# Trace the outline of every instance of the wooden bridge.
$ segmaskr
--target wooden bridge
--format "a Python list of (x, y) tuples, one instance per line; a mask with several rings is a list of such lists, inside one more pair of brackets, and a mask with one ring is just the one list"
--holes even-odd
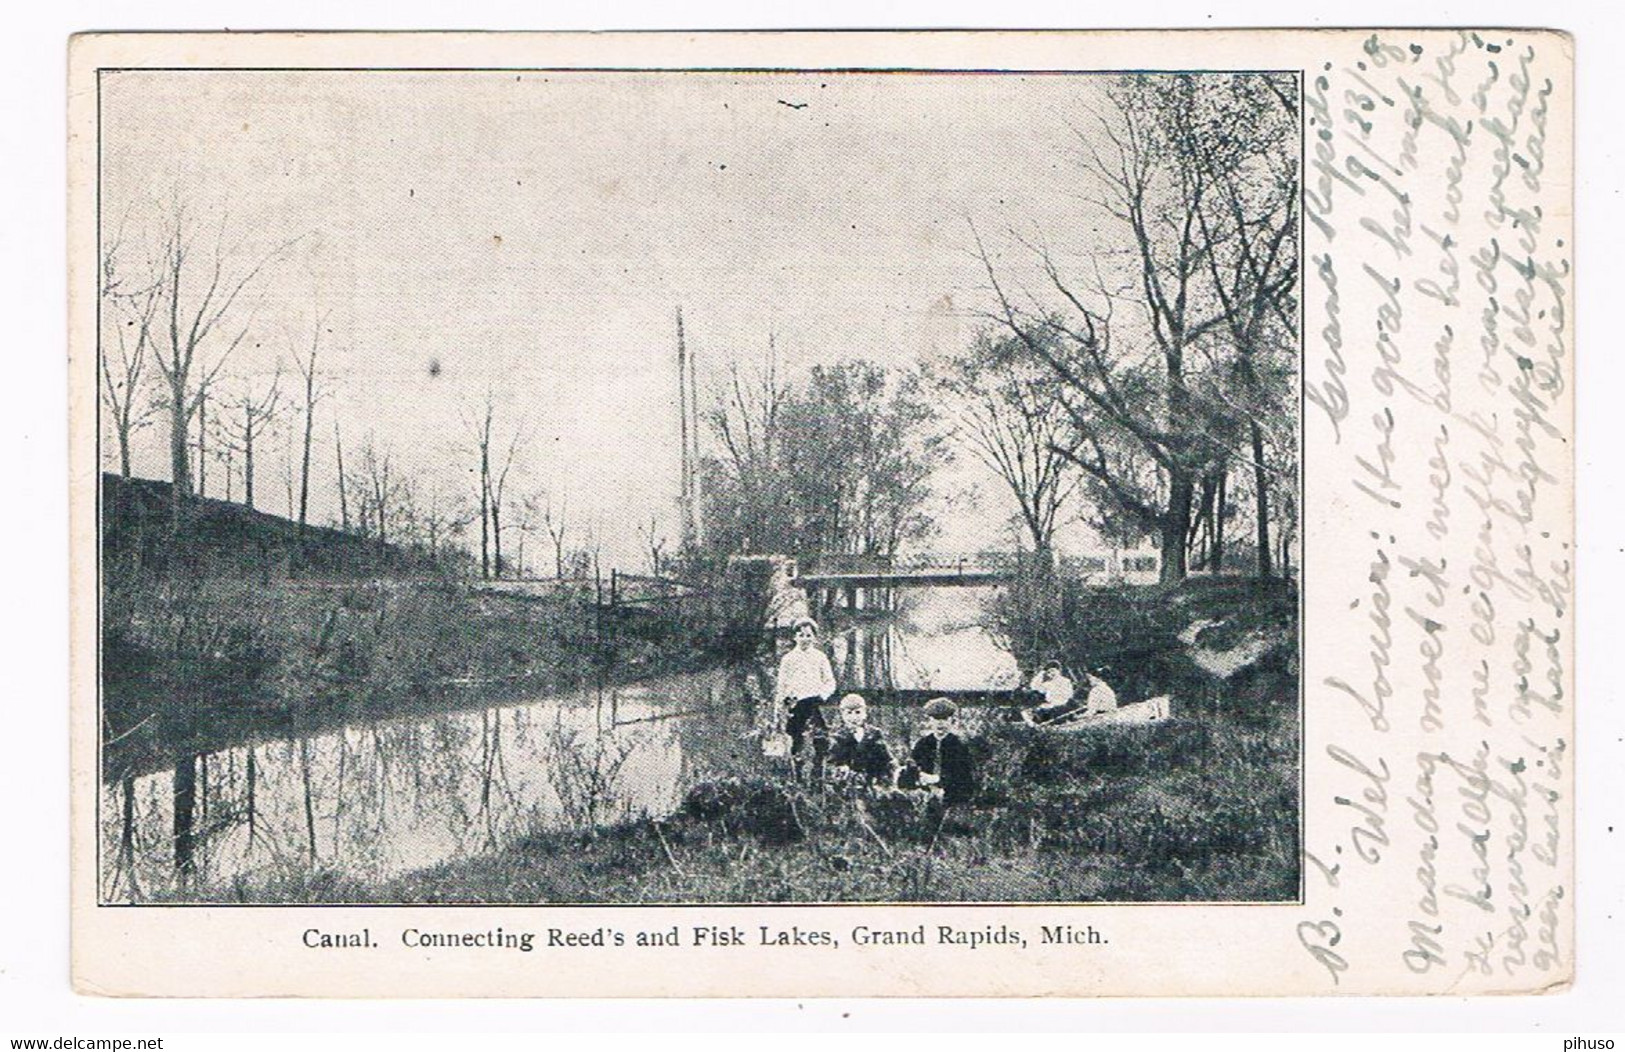
[(816, 568), (796, 575), (795, 584), (806, 589), (856, 587), (919, 586), (975, 586), (1001, 583), (1015, 578), (1019, 565), (1015, 559), (985, 559), (973, 556), (946, 558), (938, 556), (922, 556), (910, 558), (854, 557), (821, 560)]
[[(903, 587), (969, 587), (995, 585), (1012, 581), (1033, 556), (1026, 553), (982, 552), (961, 554), (925, 553), (891, 557), (858, 555), (822, 557), (812, 567), (796, 572), (791, 583), (805, 591), (813, 605), (829, 607), (840, 594), (850, 610), (871, 605), (864, 600)], [(1112, 551), (1098, 555), (1059, 557), (1056, 568), (1064, 577), (1137, 584), (1156, 581), (1160, 565), (1156, 555)]]

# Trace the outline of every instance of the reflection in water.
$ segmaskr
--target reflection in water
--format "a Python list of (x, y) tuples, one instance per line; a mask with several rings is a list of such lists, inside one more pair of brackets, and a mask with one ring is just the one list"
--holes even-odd
[(740, 708), (738, 687), (726, 674), (668, 678), (660, 682), (438, 716), (428, 720), (384, 722), (178, 758), (172, 770), (107, 783), (102, 790), (103, 895), (106, 901), (137, 901), (156, 895), (226, 897), (276, 879), (326, 872), (375, 883), (410, 871), (499, 849), (532, 832), (565, 828), (588, 828), (637, 816), (667, 814), (678, 804), (686, 750), (705, 749), (708, 736), (681, 735), (678, 725), (702, 714), (726, 718), (725, 708)]
[(1014, 658), (980, 626), (982, 608), (991, 590), (979, 586), (898, 590), (899, 611), (896, 617), (854, 625), (833, 638), (833, 664), (842, 689), (911, 690), (979, 690), (1015, 687), (1020, 674)]
[[(411, 871), (499, 850), (537, 831), (592, 828), (630, 818), (665, 815), (675, 809), (687, 787), (760, 753), (750, 725), (774, 710), (761, 703), (771, 695), (766, 669), (751, 667), (416, 719), (375, 722), (178, 758), (167, 771), (110, 781), (101, 788), (103, 901), (139, 901), (154, 897), (250, 899), (281, 878), (299, 887), (325, 874), (374, 885)], [(848, 629), (833, 640), (835, 669), (842, 689), (985, 689), (1015, 682), (1015, 661), (976, 624), (986, 589), (948, 588), (903, 592), (897, 617)]]

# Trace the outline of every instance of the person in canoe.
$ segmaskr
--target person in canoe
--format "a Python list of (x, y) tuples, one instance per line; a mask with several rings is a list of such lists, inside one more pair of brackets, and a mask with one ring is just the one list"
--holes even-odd
[(806, 763), (806, 752), (812, 752), (810, 776), (820, 778), (828, 744), (828, 726), (820, 707), (836, 690), (836, 681), (827, 655), (817, 645), (818, 632), (816, 623), (811, 618), (804, 618), (796, 623), (794, 646), (782, 658), (778, 668), (775, 691), (787, 714), (785, 730), (790, 740), (790, 751), (800, 769)]
[(1046, 703), (1022, 712), (1024, 722), (1037, 726), (1064, 722), (1113, 711), (1119, 706), (1116, 693), (1105, 679), (1106, 668), (1098, 668), (1085, 672), (1082, 683), (1075, 685), (1059, 672), (1059, 666), (1051, 662), (1062, 682), (1066, 684), (1068, 697), (1051, 701), (1046, 692)]
[(1051, 660), (1046, 662), (1033, 676), (1028, 685), (1028, 691), (1044, 698), (1041, 704), (1023, 713), (1025, 719), (1030, 711), (1033, 717), (1027, 722), (1046, 722), (1072, 710), (1075, 693), (1075, 684), (1063, 671), (1058, 661)]

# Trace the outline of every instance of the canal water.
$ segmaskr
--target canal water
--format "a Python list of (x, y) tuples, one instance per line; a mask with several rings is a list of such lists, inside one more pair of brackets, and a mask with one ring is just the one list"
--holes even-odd
[[(374, 886), (413, 871), (498, 851), (534, 832), (592, 827), (672, 813), (689, 786), (760, 758), (753, 732), (765, 719), (761, 701), (770, 690), (766, 667), (739, 667), (468, 708), (439, 715), (363, 722), (308, 736), (254, 741), (208, 754), (178, 757), (172, 768), (103, 784), (99, 811), (101, 896), (105, 902), (260, 899), (280, 881), (302, 888), (321, 875)], [(828, 644), (840, 689), (980, 690), (1015, 685), (1015, 660), (978, 625), (988, 589), (944, 588), (907, 591), (893, 616), (832, 632)], [(879, 720), (898, 739), (911, 732), (914, 713), (893, 712)]]

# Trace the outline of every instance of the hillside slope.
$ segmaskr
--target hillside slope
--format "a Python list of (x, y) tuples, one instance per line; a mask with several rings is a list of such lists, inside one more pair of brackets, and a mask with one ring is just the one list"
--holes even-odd
[[(195, 498), (182, 546), (188, 561), (217, 569), (257, 572), (269, 571), (326, 576), (365, 576), (384, 570), (399, 572), (429, 569), (428, 554), (392, 544), (381, 546), (374, 540), (328, 527), (312, 525), (302, 528), (294, 520), (214, 498)], [(169, 559), (171, 546), (171, 486), (165, 481), (130, 478), (104, 473), (101, 478), (102, 547), (104, 563), (135, 558), (144, 566), (162, 565)]]

